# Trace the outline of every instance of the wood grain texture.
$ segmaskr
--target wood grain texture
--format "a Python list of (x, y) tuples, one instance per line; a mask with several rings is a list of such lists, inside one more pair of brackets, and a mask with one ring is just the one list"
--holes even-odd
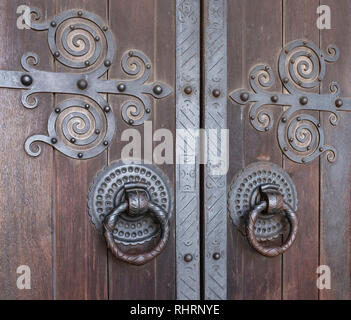
[[(282, 40), (282, 6), (281, 1), (271, 0), (263, 1), (252, 0), (248, 1), (228, 1), (228, 48), (242, 48), (242, 59), (228, 59), (228, 83), (234, 83), (231, 79), (241, 75), (241, 87), (247, 88), (249, 71), (256, 64), (263, 63), (271, 65), (277, 79), (276, 60), (277, 54), (281, 48)], [(229, 247), (232, 251), (228, 253), (228, 260), (234, 260), (228, 265), (232, 268), (228, 270), (228, 299), (281, 299), (281, 257), (273, 258), (267, 258), (259, 255), (249, 247), (246, 239), (236, 229), (229, 240), (233, 243)], [(232, 137), (239, 139), (234, 133), (242, 129), (244, 143), (241, 162), (245, 166), (257, 161), (269, 161), (281, 165), (283, 160), (276, 139), (276, 125), (267, 133), (260, 133), (251, 127), (248, 117), (248, 106), (243, 108), (242, 127), (232, 127), (230, 118), (228, 124)], [(231, 163), (231, 177), (227, 176), (230, 182), (234, 176), (234, 170), (238, 169), (239, 165)], [(281, 91), (281, 85), (277, 81), (272, 89)], [(279, 110), (272, 110), (275, 118), (279, 115)], [(237, 36), (232, 36), (241, 29), (241, 39)], [(238, 87), (228, 88), (230, 93)], [(238, 14), (237, 8), (240, 8), (240, 14)], [(234, 40), (239, 41), (233, 45)], [(241, 151), (239, 142), (239, 152)]]
[[(55, 152), (55, 176), (56, 182), (55, 191), (56, 195), (55, 206), (55, 232), (56, 254), (55, 264), (56, 268), (56, 299), (108, 299), (107, 284), (107, 250), (103, 236), (97, 233), (94, 227), (90, 222), (87, 210), (87, 198), (89, 188), (96, 173), (106, 165), (107, 159), (107, 151), (95, 158), (81, 161), (68, 158), (61, 153)], [(99, 16), (107, 22), (107, 1), (82, 0), (61, 0), (56, 2), (57, 8), (57, 13), (76, 8), (89, 11)], [(61, 65), (56, 63), (57, 71), (68, 71)], [(69, 97), (61, 95), (56, 97), (56, 103)]]
[[(337, 161), (333, 164), (328, 163), (325, 159), (321, 159), (321, 195), (320, 264), (329, 266), (331, 271), (331, 290), (320, 290), (320, 299), (351, 299), (351, 277), (350, 273), (351, 265), (351, 194), (350, 190), (351, 172), (350, 168), (351, 154), (350, 128), (351, 114), (347, 112), (341, 112), (340, 121), (337, 127), (331, 127), (328, 120), (329, 114), (321, 114), (322, 122), (326, 138), (326, 143), (334, 146), (337, 151)], [(351, 18), (351, 2), (346, 0), (334, 1), (324, 0), (320, 2), (329, 6), (331, 10), (332, 28), (328, 30), (321, 30), (321, 48), (325, 49), (330, 44), (335, 44), (340, 50), (340, 57), (337, 62), (327, 66), (326, 76), (323, 82), (322, 93), (329, 92), (329, 82), (336, 81), (340, 84), (342, 96), (351, 97), (351, 68), (350, 64), (351, 52), (351, 39), (348, 35), (351, 30), (351, 26), (349, 22)]]
[[(297, 215), (299, 222), (298, 234), (295, 243), (283, 256), (283, 299), (318, 299), (318, 290), (316, 286), (316, 271), (318, 266), (319, 244), (318, 236), (319, 228), (319, 159), (316, 159), (310, 163), (303, 165), (297, 164), (284, 157), (283, 167), (293, 180), (296, 186), (298, 201), (298, 208)], [(294, 40), (301, 39), (306, 39), (312, 41), (318, 46), (319, 42), (319, 30), (316, 26), (316, 10), (319, 4), (319, 0), (299, 0), (291, 2), (284, 0), (283, 7), (284, 39), (283, 46)], [(319, 119), (319, 113), (317, 110), (312, 112), (305, 112)], [(319, 87), (308, 92), (319, 92)]]
[[(39, 96), (39, 106), (34, 110), (26, 110), (21, 103), (21, 90), (1, 89), (0, 146), (1, 153), (0, 172), (0, 241), (1, 245), (0, 256), (0, 299), (49, 299), (53, 298), (52, 263), (51, 208), (52, 186), (52, 162), (53, 152), (51, 148), (44, 147), (41, 156), (36, 159), (30, 157), (25, 153), (24, 146), (25, 140), (32, 134), (46, 132), (47, 122), (53, 99), (51, 94)], [(38, 53), (41, 58), (39, 68), (51, 71), (53, 66), (51, 56), (43, 52), (43, 48), (48, 47), (46, 37), (39, 33), (31, 30), (19, 30), (16, 25), (17, 19), (16, 9), (24, 1), (0, 1), (0, 69), (9, 70), (21, 70), (20, 60), (22, 55), (29, 51)], [(31, 290), (19, 290), (16, 284), (17, 278), (16, 269), (23, 264), (31, 268)], [(43, 12), (43, 16), (54, 14), (53, 8), (48, 5)], [(27, 5), (39, 7), (44, 1), (28, 1)]]

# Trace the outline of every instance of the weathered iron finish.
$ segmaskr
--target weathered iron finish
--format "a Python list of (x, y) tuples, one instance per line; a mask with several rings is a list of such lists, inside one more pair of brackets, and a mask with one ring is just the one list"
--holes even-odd
[[(248, 215), (252, 208), (261, 202), (261, 187), (265, 186), (266, 190), (279, 192), (283, 197), (284, 201), (290, 205), (295, 212), (297, 209), (297, 195), (295, 186), (289, 175), (281, 168), (273, 163), (265, 162), (258, 162), (249, 165), (235, 176), (229, 190), (228, 197), (228, 209), (232, 220), (234, 224), (243, 235), (246, 235), (246, 223)], [(257, 219), (255, 230), (255, 237), (260, 241), (268, 241), (278, 238), (285, 230), (287, 226), (287, 220), (280, 215), (266, 214), (260, 214)]]
[(184, 135), (180, 134), (176, 136), (176, 186), (177, 190), (176, 201), (176, 239), (177, 283), (177, 298), (181, 300), (200, 300), (200, 209), (199, 194), (200, 186), (199, 181), (200, 177), (199, 170), (199, 141), (195, 133), (200, 127), (200, 0), (176, 0), (176, 127), (179, 133), (183, 130), (188, 140), (185, 145)]
[[(160, 206), (167, 214), (168, 219), (172, 218), (173, 198), (169, 183), (164, 174), (151, 165), (146, 165), (126, 164), (121, 161), (113, 163), (97, 174), (90, 189), (88, 203), (90, 219), (100, 233), (104, 231), (103, 224), (109, 214), (123, 202), (125, 197), (126, 184), (129, 184), (128, 190), (145, 190), (144, 185), (147, 185), (147, 191), (148, 201)], [(127, 212), (122, 211), (116, 218), (116, 222), (113, 234), (114, 240), (117, 244), (130, 245), (139, 245), (151, 240), (160, 235), (160, 226), (149, 214), (135, 215), (131, 215)], [(130, 187), (131, 184), (135, 184), (134, 189)]]
[[(297, 209), (297, 201), (296, 190), (293, 182), (287, 173), (277, 165), (267, 162), (258, 162), (252, 164), (243, 170), (235, 177), (230, 189), (228, 197), (228, 207), (230, 215), (235, 226), (247, 237), (250, 244), (253, 248), (261, 254), (268, 257), (274, 257), (283, 253), (292, 245), (296, 238), (298, 223), (295, 212)], [(290, 224), (288, 237), (282, 246), (270, 247), (262, 244), (264, 242), (274, 240), (284, 233), (287, 229)]]
[(207, 163), (204, 167), (204, 245), (204, 298), (210, 300), (227, 299), (227, 241), (226, 186), (226, 173), (214, 172), (224, 164), (211, 160), (211, 155), (226, 152), (227, 145), (222, 142), (222, 129), (227, 129), (227, 8), (227, 0), (207, 0), (205, 4), (204, 45), (205, 49), (203, 58), (204, 62), (204, 85), (203, 89), (204, 109), (204, 127), (208, 133), (212, 130), (217, 131), (217, 143), (213, 143), (207, 133)]
[(147, 56), (141, 52), (133, 49), (128, 51), (123, 55), (121, 63), (123, 71), (134, 79), (121, 80), (117, 79), (107, 80), (101, 78), (111, 67), (115, 53), (115, 44), (113, 36), (104, 22), (96, 15), (83, 10), (72, 10), (63, 12), (52, 20), (42, 23), (35, 23), (41, 18), (38, 9), (32, 8), (31, 12), (34, 19), (29, 26), (34, 30), (48, 32), (48, 42), (51, 53), (57, 61), (69, 68), (79, 70), (79, 73), (63, 72), (51, 72), (35, 69), (39, 62), (38, 55), (30, 52), (23, 55), (21, 63), (25, 72), (0, 70), (0, 87), (19, 89), (25, 90), (22, 96), (22, 104), (27, 108), (31, 109), (38, 106), (38, 99), (31, 96), (36, 93), (54, 93), (78, 95), (82, 97), (63, 102), (60, 106), (56, 107), (49, 119), (48, 126), (48, 136), (42, 135), (34, 135), (27, 139), (25, 146), (26, 152), (32, 156), (38, 156), (42, 149), (36, 144), (36, 150), (32, 148), (34, 143), (43, 142), (52, 146), (69, 157), (77, 159), (84, 159), (91, 158), (99, 154), (109, 146), (113, 138), (115, 130), (115, 122), (111, 107), (101, 94), (120, 94), (135, 98), (123, 103), (121, 110), (122, 117), (129, 125), (139, 125), (149, 118), (152, 109), (152, 105), (149, 96), (160, 99), (169, 95), (172, 91), (167, 85), (160, 82), (148, 82), (152, 71), (152, 65)]
[(334, 147), (325, 144), (324, 132), (319, 120), (313, 116), (302, 111), (310, 110), (330, 112), (329, 121), (331, 125), (336, 126), (340, 117), (340, 111), (351, 111), (351, 98), (340, 98), (340, 87), (335, 81), (330, 84), (330, 94), (310, 93), (307, 89), (318, 87), (325, 75), (325, 68), (326, 62), (335, 62), (339, 56), (339, 50), (334, 46), (329, 46), (326, 53), (321, 50), (312, 42), (303, 40), (295, 40), (282, 49), (279, 59), (279, 78), (288, 93), (270, 92), (266, 90), (274, 84), (274, 77), (271, 67), (263, 65), (257, 65), (250, 72), (249, 81), (252, 91), (241, 89), (234, 91), (230, 96), (234, 101), (240, 104), (253, 103), (249, 112), (250, 122), (257, 131), (269, 131), (273, 126), (274, 122), (273, 115), (266, 107), (272, 105), (289, 107), (279, 118), (277, 134), (279, 145), (283, 153), (291, 160), (298, 163), (308, 163), (323, 153), (327, 153), (327, 160), (333, 162), (336, 158), (336, 152)]

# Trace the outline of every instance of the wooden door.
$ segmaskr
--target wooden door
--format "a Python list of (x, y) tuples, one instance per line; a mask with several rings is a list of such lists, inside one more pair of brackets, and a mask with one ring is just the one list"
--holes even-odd
[[(348, 137), (348, 120), (351, 103), (348, 75), (351, 47), (347, 38), (350, 5), (348, 0), (204, 0), (31, 0), (24, 5), (20, 0), (0, 0), (0, 109), (1, 113), (0, 198), (0, 299), (96, 299), (100, 300), (229, 299), (350, 299), (350, 211), (351, 195), (349, 191), (351, 147)], [(330, 8), (331, 29), (317, 28), (317, 19)], [(122, 163), (131, 157), (142, 159), (141, 163)], [(259, 209), (258, 222), (250, 222)]]

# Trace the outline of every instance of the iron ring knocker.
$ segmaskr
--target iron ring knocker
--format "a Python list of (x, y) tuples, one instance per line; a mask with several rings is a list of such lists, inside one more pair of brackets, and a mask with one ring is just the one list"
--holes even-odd
[[(267, 257), (275, 257), (282, 254), (290, 248), (294, 242), (296, 238), (298, 227), (298, 220), (296, 215), (294, 211), (289, 204), (285, 203), (282, 196), (279, 192), (273, 191), (269, 191), (265, 192), (263, 188), (261, 195), (262, 195), (263, 199), (259, 203), (255, 205), (253, 209), (249, 213), (248, 218), (246, 226), (246, 232), (247, 238), (251, 246), (258, 252), (263, 255)], [(275, 246), (267, 247), (262, 245), (257, 239), (255, 235), (255, 229), (254, 227), (259, 215), (265, 211), (269, 214), (280, 214), (284, 213), (290, 224), (290, 228), (288, 237), (286, 241), (280, 246)]]
[[(122, 189), (117, 194), (115, 200), (115, 208), (105, 217), (104, 224), (104, 234), (108, 247), (116, 258), (134, 265), (143, 265), (155, 258), (164, 250), (169, 238), (169, 223), (168, 214), (159, 206), (150, 201), (147, 195), (147, 186), (140, 183), (125, 184)], [(122, 213), (127, 211), (132, 216), (136, 216), (142, 214), (149, 213), (160, 223), (161, 233), (160, 239), (156, 246), (151, 250), (147, 252), (139, 254), (128, 254), (120, 249), (118, 245), (114, 240), (113, 233), (118, 218)]]

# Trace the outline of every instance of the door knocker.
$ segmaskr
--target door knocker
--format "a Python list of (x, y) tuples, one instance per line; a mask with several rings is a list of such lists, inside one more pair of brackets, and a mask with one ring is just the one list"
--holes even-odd
[[(116, 258), (128, 263), (136, 265), (143, 265), (158, 256), (166, 246), (170, 234), (169, 223), (171, 217), (173, 202), (172, 195), (167, 178), (152, 166), (128, 164), (117, 162), (109, 166), (97, 175), (90, 190), (88, 204), (90, 217), (97, 229), (103, 233), (108, 247)], [(128, 249), (149, 242), (155, 238), (159, 238), (157, 243), (151, 250), (138, 254), (128, 254)], [(121, 244), (125, 246), (126, 250), (121, 248)]]
[[(268, 162), (259, 162), (250, 165), (240, 172), (235, 178), (230, 188), (228, 199), (228, 206), (230, 215), (234, 225), (247, 237), (249, 243), (256, 251), (265, 256), (270, 257), (274, 257), (283, 253), (291, 247), (296, 238), (298, 226), (298, 220), (296, 215), (297, 205), (297, 199), (295, 186), (289, 175), (276, 165)], [(287, 238), (281, 246), (273, 246), (268, 243), (284, 234), (288, 229), (289, 231)]]

